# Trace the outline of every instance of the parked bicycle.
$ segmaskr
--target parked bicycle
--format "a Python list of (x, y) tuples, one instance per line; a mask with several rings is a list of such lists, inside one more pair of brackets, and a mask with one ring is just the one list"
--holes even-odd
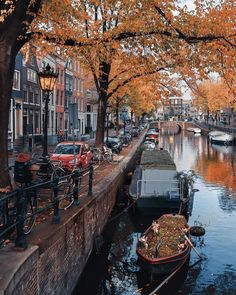
[[(75, 185), (74, 174), (75, 170), (72, 170), (69, 174), (62, 166), (61, 161), (50, 161), (50, 157), (44, 158), (35, 154), (33, 156), (34, 163), (40, 167), (37, 173), (36, 173), (39, 180), (44, 181), (48, 181), (53, 182), (57, 180), (58, 190), (57, 198), (59, 199), (59, 208), (65, 210), (72, 206), (74, 202), (74, 195)], [(78, 182), (78, 186), (80, 186), (82, 175), (82, 170), (77, 172), (80, 173)], [(51, 195), (52, 201), (55, 201), (54, 195), (53, 190)]]
[(15, 163), (14, 170), (14, 179), (18, 189), (12, 192), (10, 190), (5, 192), (1, 192), (0, 201), (0, 234), (2, 239), (5, 234), (9, 235), (12, 233), (19, 222), (18, 218), (19, 214), (18, 210), (21, 208), (20, 216), (23, 220), (23, 233), (26, 235), (30, 233), (35, 223), (36, 219), (36, 214), (38, 206), (37, 194), (36, 189), (30, 187), (33, 185), (32, 180), (32, 175), (30, 171), (29, 162), (29, 157), (24, 154), (19, 154)]
[(93, 151), (93, 161), (95, 162), (99, 162), (99, 163), (103, 161), (105, 161), (109, 163), (111, 163), (113, 160), (113, 154), (111, 149), (106, 147), (107, 146), (103, 145), (102, 148), (94, 148)]

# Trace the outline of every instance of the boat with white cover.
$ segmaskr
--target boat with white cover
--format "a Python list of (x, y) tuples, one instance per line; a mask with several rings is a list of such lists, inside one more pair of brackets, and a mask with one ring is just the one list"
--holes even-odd
[(201, 133), (201, 129), (197, 127), (189, 127), (188, 126), (187, 131), (192, 132), (199, 134)]
[(151, 213), (152, 211), (156, 212), (157, 209), (173, 209), (179, 210), (180, 206), (183, 207), (183, 204), (187, 204), (190, 193), (187, 180), (177, 172), (175, 163), (167, 150), (144, 150), (141, 157), (140, 165), (136, 167), (132, 179), (129, 189), (129, 194), (136, 208), (144, 213)]
[(211, 143), (220, 144), (226, 144), (230, 145), (233, 144), (234, 138), (234, 136), (223, 131), (220, 131), (217, 130), (209, 132), (208, 137), (209, 135), (209, 141), (210, 139)]

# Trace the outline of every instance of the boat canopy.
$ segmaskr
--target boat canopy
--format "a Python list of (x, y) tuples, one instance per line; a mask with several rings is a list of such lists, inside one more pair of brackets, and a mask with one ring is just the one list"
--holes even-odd
[(144, 150), (141, 157), (141, 161), (140, 163), (143, 169), (151, 169), (170, 170), (176, 170), (176, 166), (168, 151), (166, 150)]

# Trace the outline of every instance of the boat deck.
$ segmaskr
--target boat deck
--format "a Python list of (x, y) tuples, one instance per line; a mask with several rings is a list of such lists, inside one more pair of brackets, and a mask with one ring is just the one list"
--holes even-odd
[(167, 169), (176, 170), (176, 166), (168, 151), (166, 150), (146, 150), (142, 153), (140, 165), (144, 168), (148, 168), (148, 169), (152, 168), (159, 169)]

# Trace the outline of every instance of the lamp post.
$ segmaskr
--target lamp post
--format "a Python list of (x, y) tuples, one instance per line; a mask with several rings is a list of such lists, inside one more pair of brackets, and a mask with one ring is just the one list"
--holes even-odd
[(48, 135), (48, 106), (50, 98), (50, 95), (53, 91), (58, 75), (58, 73), (55, 73), (53, 68), (48, 64), (45, 68), (43, 68), (41, 72), (38, 72), (39, 82), (40, 82), (40, 86), (43, 92), (43, 99), (45, 102), (44, 122), (43, 127), (44, 140), (43, 141), (43, 152), (42, 156), (45, 157), (48, 155), (48, 143), (47, 139)]
[(126, 109), (123, 109), (122, 114), (123, 126), (124, 130), (123, 128), (124, 135), (125, 137), (126, 131), (126, 125), (127, 111)]

